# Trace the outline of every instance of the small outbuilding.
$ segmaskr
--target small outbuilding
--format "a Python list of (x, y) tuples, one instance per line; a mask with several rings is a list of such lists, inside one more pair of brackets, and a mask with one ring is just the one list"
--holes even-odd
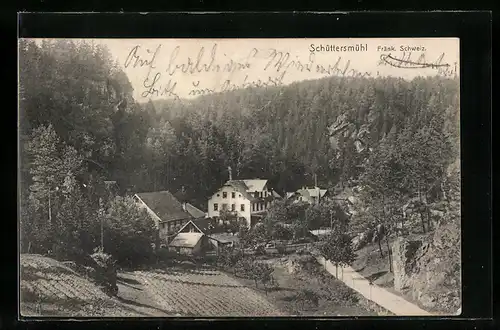
[(211, 247), (209, 239), (205, 234), (197, 232), (180, 232), (175, 236), (169, 244), (169, 250), (176, 252), (183, 255), (204, 255)]

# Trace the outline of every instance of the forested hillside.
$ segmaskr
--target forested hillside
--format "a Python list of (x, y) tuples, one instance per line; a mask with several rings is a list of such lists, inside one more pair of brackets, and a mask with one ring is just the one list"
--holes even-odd
[[(330, 77), (325, 79), (295, 83), (278, 89), (248, 89), (202, 97), (190, 102), (154, 101), (146, 104), (147, 112), (154, 120), (157, 141), (169, 140), (177, 146), (156, 151), (168, 157), (169, 162), (161, 162), (157, 172), (164, 181), (159, 184), (169, 186), (179, 180), (192, 191), (208, 192), (227, 178), (226, 167), (230, 165), (237, 177), (256, 177), (269, 178), (279, 192), (293, 191), (303, 185), (312, 185), (316, 173), (319, 185), (328, 187), (358, 179), (372, 151), (380, 147), (382, 139), (386, 138), (386, 147), (403, 152), (418, 152), (424, 155), (430, 152), (429, 146), (442, 155), (435, 154), (429, 157), (441, 158), (427, 161), (450, 162), (451, 152), (457, 155), (459, 143), (458, 126), (459, 118), (458, 81), (440, 78), (417, 78), (410, 82), (395, 78), (350, 78)], [(441, 141), (429, 141), (422, 145), (415, 144), (417, 134), (420, 141), (435, 138)], [(180, 155), (183, 165), (177, 164)], [(183, 152), (171, 152), (179, 149)]]
[(61, 41), (39, 43), (20, 41), (20, 98), (21, 196), (25, 211), (38, 210), (39, 221), (50, 218), (70, 202), (83, 204), (77, 210), (90, 219), (104, 208), (97, 200), (105, 195), (103, 180), (116, 180), (123, 193), (164, 190), (175, 192), (183, 187), (191, 201), (201, 207), (205, 206), (207, 196), (228, 178), (227, 167), (231, 166), (235, 178), (267, 178), (278, 192), (292, 191), (303, 185), (312, 185), (317, 174), (318, 185), (332, 188), (339, 183), (348, 184), (363, 179), (388, 189), (400, 188), (400, 193), (408, 196), (421, 191), (442, 190), (446, 168), (458, 157), (459, 81), (440, 77), (418, 78), (411, 81), (395, 78), (355, 78), (333, 77), (296, 83), (278, 88), (253, 88), (204, 96), (191, 100), (161, 100), (139, 103), (132, 98), (132, 87), (127, 77), (105, 48), (89, 42)]

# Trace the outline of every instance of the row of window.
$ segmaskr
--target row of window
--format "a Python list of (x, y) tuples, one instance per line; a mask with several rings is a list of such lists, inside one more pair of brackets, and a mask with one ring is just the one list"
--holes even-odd
[[(214, 203), (213, 206), (214, 211), (218, 211), (219, 209), (219, 207), (218, 203)], [(244, 212), (245, 210), (245, 204), (241, 204), (240, 207), (240, 211)], [(231, 211), (236, 211), (236, 206), (235, 204), (231, 204)], [(227, 208), (228, 204), (222, 204), (222, 210), (227, 210)]]
[(268, 203), (253, 203), (252, 206), (252, 211), (258, 211), (265, 210), (265, 207), (266, 209)]
[[(269, 195), (267, 191), (259, 192), (255, 191), (257, 192), (254, 192), (254, 197), (257, 198), (261, 198), (270, 196), (270, 192)], [(228, 193), (226, 192), (222, 192), (222, 196), (223, 198), (227, 198), (228, 197)], [(236, 194), (235, 192), (231, 192), (231, 196), (233, 199), (236, 198)], [(217, 194), (217, 197), (220, 197), (220, 194)], [(241, 197), (241, 194), (239, 194), (239, 197)]]
[[(267, 203), (253, 203), (252, 206), (252, 211), (259, 211), (263, 210), (267, 207)], [(213, 210), (215, 211), (219, 211), (219, 207), (218, 203), (214, 203), (213, 206)], [(245, 204), (241, 204), (240, 207), (240, 211), (244, 212), (245, 210)], [(227, 210), (228, 208), (228, 204), (222, 204), (222, 210)], [(231, 204), (231, 211), (236, 211), (236, 204)]]

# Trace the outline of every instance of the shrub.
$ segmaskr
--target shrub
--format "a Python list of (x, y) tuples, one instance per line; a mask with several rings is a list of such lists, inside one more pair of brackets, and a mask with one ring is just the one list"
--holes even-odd
[(112, 256), (101, 251), (97, 251), (97, 252), (91, 255), (91, 257), (95, 263), (95, 271), (92, 275), (97, 283), (97, 285), (101, 287), (105, 293), (112, 295), (116, 295), (118, 291), (117, 282), (117, 273), (115, 265), (115, 261), (113, 260)]
[(286, 249), (285, 245), (281, 244), (277, 244), (276, 247), (278, 254), (286, 254)]
[(314, 307), (318, 307), (319, 303), (320, 295), (314, 291), (309, 289), (302, 289), (296, 296), (296, 302), (301, 304), (302, 309), (303, 309), (306, 302), (314, 306)]
[(266, 254), (266, 250), (264, 246), (265, 245), (258, 245), (256, 249), (255, 250), (255, 255), (259, 256), (264, 255)]

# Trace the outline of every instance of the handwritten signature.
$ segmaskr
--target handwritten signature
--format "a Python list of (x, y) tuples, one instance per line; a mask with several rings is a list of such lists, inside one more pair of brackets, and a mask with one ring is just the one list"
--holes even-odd
[(425, 54), (423, 53), (415, 60), (412, 59), (412, 53), (407, 53), (403, 52), (403, 54), (400, 58), (393, 56), (390, 54), (383, 54), (380, 56), (380, 60), (379, 64), (385, 65), (386, 64), (394, 67), (403, 68), (413, 69), (424, 68), (432, 68), (436, 69), (451, 66), (447, 63), (442, 63), (444, 58), (445, 54), (443, 53), (438, 57), (434, 63), (430, 63), (426, 61)]

